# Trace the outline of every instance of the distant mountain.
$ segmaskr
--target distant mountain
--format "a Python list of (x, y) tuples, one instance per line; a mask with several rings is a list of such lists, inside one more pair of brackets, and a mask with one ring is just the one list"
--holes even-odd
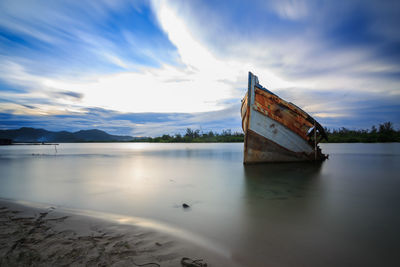
[(130, 141), (136, 138), (129, 136), (125, 136), (111, 135), (103, 131), (97, 129), (87, 130), (83, 130), (75, 132), (61, 131), (58, 132), (48, 131), (44, 129), (37, 129), (33, 128), (23, 127), (23, 128), (11, 130), (0, 130), (0, 139), (11, 139), (15, 142), (96, 142), (119, 141)]

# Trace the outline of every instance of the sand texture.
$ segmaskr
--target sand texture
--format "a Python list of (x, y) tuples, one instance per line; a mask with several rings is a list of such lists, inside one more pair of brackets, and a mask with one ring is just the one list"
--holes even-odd
[[(164, 233), (158, 232), (151, 229), (133, 225), (126, 225), (119, 223), (61, 211), (54, 207), (40, 208), (22, 205), (6, 201), (0, 201), (0, 266), (133, 266), (233, 266), (229, 261), (208, 251)], [(181, 263), (184, 257), (191, 258), (183, 263), (188, 263), (192, 260), (203, 259), (186, 265)]]

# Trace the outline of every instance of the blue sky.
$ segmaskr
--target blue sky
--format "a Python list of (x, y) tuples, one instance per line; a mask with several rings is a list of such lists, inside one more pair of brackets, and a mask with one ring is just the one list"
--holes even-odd
[(241, 130), (240, 101), (247, 89), (247, 74), (250, 70), (258, 76), (261, 84), (304, 109), (327, 127), (366, 128), (387, 121), (394, 121), (396, 129), (400, 127), (400, 1), (303, 1), (299, 0), (253, 1), (126, 1), (122, 0), (76, 1), (0, 0), (0, 128), (5, 129), (26, 126), (56, 130), (102, 129), (114, 134), (126, 134), (138, 136), (154, 136), (166, 133), (172, 134), (184, 131), (187, 127), (221, 131), (223, 129)]

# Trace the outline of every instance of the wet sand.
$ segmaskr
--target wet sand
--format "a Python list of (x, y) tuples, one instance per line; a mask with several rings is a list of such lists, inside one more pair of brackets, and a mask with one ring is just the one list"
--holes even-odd
[[(138, 225), (122, 223), (125, 221), (108, 218), (104, 219), (56, 207), (30, 203), (19, 203), (12, 201), (0, 199), (0, 266), (58, 266), (62, 265), (87, 266), (218, 266), (236, 266), (229, 259), (212, 251), (180, 238), (155, 229)], [(183, 258), (187, 258), (184, 263), (193, 263), (186, 265), (181, 263)]]

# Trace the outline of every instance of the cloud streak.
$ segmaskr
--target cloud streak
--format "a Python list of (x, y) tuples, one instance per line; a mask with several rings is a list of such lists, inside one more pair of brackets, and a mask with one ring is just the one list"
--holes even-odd
[[(218, 111), (195, 113), (122, 113), (114, 111), (96, 108), (90, 108), (86, 109), (82, 112), (70, 112), (67, 114), (54, 114), (43, 116), (39, 114), (13, 114), (0, 112), (0, 129), (17, 128), (25, 126), (45, 128), (51, 130), (63, 130), (76, 131), (82, 129), (90, 129), (97, 128), (113, 134), (127, 134), (135, 136), (158, 136), (166, 133), (169, 134), (184, 133), (187, 128), (200, 129), (204, 131), (221, 131), (224, 129), (231, 129), (234, 131), (240, 131), (240, 120), (237, 115), (239, 107), (238, 105), (234, 105), (226, 109)], [(26, 107), (30, 109), (35, 107)]]
[[(222, 1), (134, 1), (82, 1), (78, 2), (58, 1), (50, 4), (46, 1), (18, 1), (0, 2), (0, 109), (1, 116), (0, 127), (26, 125), (31, 117), (32, 124), (39, 125), (41, 121), (53, 130), (69, 125), (85, 128), (102, 127), (114, 133), (145, 135), (178, 131), (188, 127), (211, 129), (230, 128), (240, 130), (239, 103), (247, 87), (247, 72), (251, 71), (258, 75), (261, 83), (287, 100), (295, 103), (330, 127), (366, 127), (391, 119), (399, 128), (400, 78), (400, 35), (396, 27), (400, 24), (399, 4), (395, 1), (386, 2), (353, 0), (344, 2), (288, 0), (282, 1), (230, 1), (229, 5)], [(65, 116), (65, 125), (57, 120), (58, 116)]]

